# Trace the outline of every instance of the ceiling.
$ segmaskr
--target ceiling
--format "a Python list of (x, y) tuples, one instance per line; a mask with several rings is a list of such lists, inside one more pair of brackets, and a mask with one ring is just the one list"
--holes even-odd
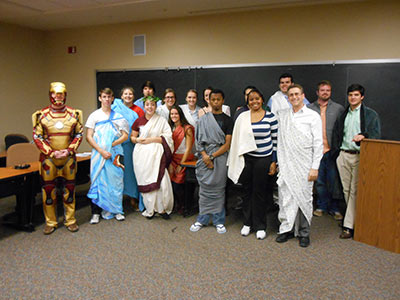
[(68, 28), (80, 27), (97, 25), (171, 18), (214, 14), (274, 8), (281, 7), (332, 3), (362, 1), (361, 0), (243, 0), (0, 0), (0, 22), (6, 23), (17, 24), (23, 26), (47, 31)]

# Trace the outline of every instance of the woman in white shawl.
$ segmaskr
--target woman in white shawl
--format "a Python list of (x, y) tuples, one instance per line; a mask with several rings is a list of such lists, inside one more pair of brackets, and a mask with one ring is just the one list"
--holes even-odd
[(176, 95), (175, 91), (171, 88), (167, 88), (164, 93), (163, 102), (164, 104), (158, 107), (157, 108), (156, 113), (163, 117), (164, 117), (168, 122), (169, 118), (170, 111), (173, 105), (175, 105), (176, 101)]
[(200, 107), (196, 104), (197, 102), (198, 94), (196, 90), (195, 89), (191, 89), (187, 92), (186, 99), (186, 103), (188, 104), (180, 105), (180, 106), (185, 116), (185, 117), (190, 124), (191, 125), (195, 127), (199, 117), (198, 112), (199, 114)]
[(264, 99), (260, 91), (253, 89), (248, 94), (247, 103), (250, 110), (244, 112), (240, 114), (235, 123), (230, 151), (228, 161), (228, 176), (235, 184), (239, 181), (243, 184), (244, 194), (243, 205), (244, 225), (241, 231), (241, 235), (245, 236), (249, 235), (250, 231), (255, 231), (257, 239), (264, 239), (266, 236), (266, 219), (268, 202), (272, 203), (272, 175), (276, 173), (277, 147), (277, 138), (278, 124), (275, 116), (271, 112), (265, 111), (262, 107)]
[(133, 153), (134, 169), (138, 184), (139, 191), (142, 193), (145, 210), (142, 215), (148, 218), (152, 218), (154, 213), (158, 213), (165, 219), (169, 219), (169, 215), (172, 211), (173, 207), (173, 194), (171, 182), (167, 169), (172, 157), (173, 145), (171, 129), (167, 121), (156, 113), (156, 103), (157, 99), (151, 96), (144, 97), (144, 102), (145, 116), (137, 119), (132, 126), (131, 141), (136, 145)]

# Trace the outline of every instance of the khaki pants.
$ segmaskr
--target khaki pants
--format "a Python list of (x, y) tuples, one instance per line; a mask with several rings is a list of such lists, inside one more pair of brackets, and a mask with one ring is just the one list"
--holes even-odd
[(356, 212), (356, 199), (357, 193), (358, 175), (358, 171), (360, 156), (359, 154), (352, 154), (341, 151), (336, 161), (341, 181), (343, 187), (343, 191), (347, 207), (344, 219), (343, 226), (350, 229), (354, 229), (355, 216)]

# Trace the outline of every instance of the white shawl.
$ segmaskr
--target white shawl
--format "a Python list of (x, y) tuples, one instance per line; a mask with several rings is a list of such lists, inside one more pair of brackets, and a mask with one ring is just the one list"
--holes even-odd
[[(190, 112), (190, 110), (188, 104), (187, 104), (180, 105), (180, 106), (187, 120), (190, 124), (191, 125), (195, 127), (196, 125), (196, 119), (195, 121)], [(197, 110), (198, 112), (197, 105), (195, 110)]]
[(227, 164), (228, 166), (228, 176), (236, 185), (244, 168), (245, 164), (244, 158), (244, 154), (256, 150), (257, 148), (251, 124), (251, 115), (250, 111), (246, 111), (241, 113), (237, 119), (234, 126), (231, 143)]

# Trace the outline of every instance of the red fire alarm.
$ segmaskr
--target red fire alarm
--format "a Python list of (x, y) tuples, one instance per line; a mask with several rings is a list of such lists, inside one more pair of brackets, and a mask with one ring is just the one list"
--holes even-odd
[(76, 46), (69, 46), (68, 49), (68, 54), (75, 54), (77, 51)]

